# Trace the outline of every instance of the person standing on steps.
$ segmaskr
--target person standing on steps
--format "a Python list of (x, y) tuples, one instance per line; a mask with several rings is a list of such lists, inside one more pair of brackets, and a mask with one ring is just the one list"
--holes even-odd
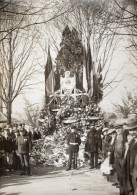
[(67, 140), (67, 145), (69, 146), (68, 151), (69, 151), (69, 155), (68, 166), (66, 170), (69, 171), (67, 170), (71, 170), (72, 164), (73, 162), (73, 168), (76, 169), (77, 169), (77, 159), (79, 150), (79, 146), (81, 143), (81, 139), (78, 133), (77, 134), (77, 130), (75, 126), (73, 125), (71, 125), (71, 133), (68, 135)]

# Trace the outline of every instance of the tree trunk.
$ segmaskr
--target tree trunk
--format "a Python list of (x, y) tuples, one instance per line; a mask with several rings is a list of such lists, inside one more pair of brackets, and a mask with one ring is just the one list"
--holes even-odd
[(7, 105), (7, 124), (10, 125), (11, 125), (12, 120), (11, 119), (12, 107), (12, 103), (9, 101)]

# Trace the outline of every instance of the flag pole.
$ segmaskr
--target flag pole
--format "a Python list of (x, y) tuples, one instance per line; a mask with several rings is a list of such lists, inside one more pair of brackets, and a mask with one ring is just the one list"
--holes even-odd
[[(47, 95), (46, 82), (46, 78), (47, 80), (46, 75), (46, 64), (45, 67), (45, 107), (47, 104)], [(47, 57), (48, 55), (49, 43), (49, 39), (47, 42), (47, 45), (45, 42), (45, 52), (47, 53)], [(46, 63), (46, 58), (44, 54), (45, 61)], [(48, 52), (46, 52), (46, 51), (47, 51)]]

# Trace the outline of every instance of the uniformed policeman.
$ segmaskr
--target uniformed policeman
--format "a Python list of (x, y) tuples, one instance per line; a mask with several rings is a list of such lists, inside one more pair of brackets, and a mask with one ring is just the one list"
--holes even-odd
[(67, 170), (67, 171), (71, 169), (72, 165), (72, 161), (73, 161), (73, 165), (74, 169), (77, 169), (77, 160), (79, 149), (79, 145), (81, 144), (81, 140), (79, 134), (78, 135), (77, 130), (75, 126), (73, 124), (71, 127), (71, 132), (68, 137), (67, 140), (67, 144), (69, 147), (68, 149), (69, 153), (69, 157), (68, 166), (66, 170)]

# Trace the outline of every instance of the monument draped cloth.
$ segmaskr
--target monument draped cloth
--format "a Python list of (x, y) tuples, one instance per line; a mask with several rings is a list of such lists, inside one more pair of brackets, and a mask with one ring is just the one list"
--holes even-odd
[(46, 91), (45, 92), (47, 96), (48, 96), (54, 93), (55, 80), (54, 75), (52, 63), (50, 52), (50, 50), (48, 47), (48, 53), (47, 62), (45, 68), (45, 85), (46, 85), (45, 87)]
[(88, 89), (87, 75), (87, 71), (86, 58), (86, 51), (84, 51), (83, 62), (83, 91), (87, 93)]

